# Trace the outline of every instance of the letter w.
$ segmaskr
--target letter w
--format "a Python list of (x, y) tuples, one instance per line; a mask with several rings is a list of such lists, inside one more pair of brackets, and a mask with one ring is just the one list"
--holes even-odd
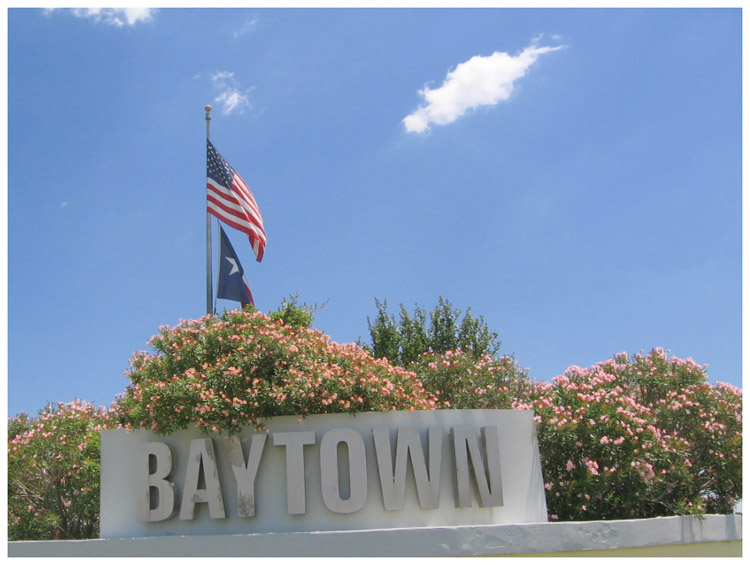
[(407, 456), (410, 458), (416, 484), (420, 508), (425, 509), (437, 508), (439, 501), (440, 477), (443, 437), (443, 429), (439, 427), (432, 427), (428, 429), (429, 473), (428, 472), (419, 430), (414, 428), (398, 429), (396, 447), (395, 474), (393, 465), (390, 435), (388, 428), (374, 428), (373, 432), (377, 461), (385, 510), (402, 510), (404, 505), (407, 464)]

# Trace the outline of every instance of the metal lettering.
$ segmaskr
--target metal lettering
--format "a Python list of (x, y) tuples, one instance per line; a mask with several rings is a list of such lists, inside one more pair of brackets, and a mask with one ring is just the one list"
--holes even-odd
[(442, 457), (443, 428), (432, 427), (428, 429), (429, 473), (428, 472), (419, 430), (415, 428), (397, 429), (395, 472), (393, 465), (390, 432), (388, 428), (373, 428), (373, 435), (384, 506), (386, 510), (402, 510), (404, 506), (407, 468), (407, 456), (410, 457), (415, 480), (420, 508), (425, 509), (437, 508), (439, 503), (441, 461)]
[[(193, 439), (190, 445), (184, 489), (179, 518), (183, 520), (190, 520), (194, 519), (195, 504), (200, 503), (208, 503), (210, 518), (215, 519), (226, 518), (212, 441), (210, 438)], [(202, 466), (205, 483), (205, 488), (199, 488), (199, 479)]]
[(458, 507), (472, 507), (472, 490), (468, 460), (470, 456), (473, 474), (479, 494), (479, 507), (503, 506), (502, 484), (501, 480), (498, 430), (496, 426), (482, 427), (482, 434), (484, 438), (484, 452), (487, 462), (486, 468), (481, 452), (475, 428), (471, 427), (458, 427), (452, 429), (455, 455)]
[(274, 446), (286, 446), (287, 505), (289, 514), (306, 514), (306, 503), (304, 464), (304, 445), (311, 445), (316, 444), (315, 431), (305, 431), (303, 432), (283, 432), (273, 434)]
[(260, 461), (267, 435), (268, 434), (253, 434), (250, 449), (246, 462), (244, 457), (240, 439), (236, 436), (227, 437), (224, 441), (237, 485), (238, 516), (243, 517), (255, 517), (255, 482)]
[[(166, 443), (156, 442), (150, 442), (140, 446), (137, 454), (139, 471), (136, 481), (138, 481), (137, 520), (146, 522), (161, 521), (170, 518), (174, 510), (174, 486), (166, 479), (172, 469), (172, 455), (170, 447)], [(153, 502), (152, 489), (158, 494), (158, 504), (155, 508), (151, 508)], [(155, 461), (155, 471), (151, 473), (151, 466), (152, 456)]]
[[(367, 498), (367, 478), (365, 445), (361, 434), (355, 430), (347, 428), (329, 430), (321, 439), (320, 452), (321, 478), (321, 485), (323, 500), (326, 507), (333, 512), (340, 513), (352, 513), (358, 511), (365, 505)], [(340, 486), (340, 476), (338, 447), (343, 442), (346, 446), (348, 456), (344, 471), (348, 471), (349, 493), (348, 498), (343, 498)]]

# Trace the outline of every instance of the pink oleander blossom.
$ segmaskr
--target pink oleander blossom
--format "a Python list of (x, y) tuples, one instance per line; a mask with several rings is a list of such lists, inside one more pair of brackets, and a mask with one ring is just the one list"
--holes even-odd
[[(564, 520), (589, 519), (592, 515), (602, 519), (643, 517), (702, 512), (729, 513), (741, 494), (742, 402), (740, 389), (719, 383), (711, 386), (707, 380), (706, 366), (689, 359), (670, 358), (664, 349), (656, 348), (647, 354), (618, 354), (611, 359), (588, 368), (572, 367), (543, 387), (532, 387), (533, 404), (539, 424), (538, 435), (545, 482), (556, 485), (547, 500), (549, 512)], [(590, 494), (585, 512), (575, 501)], [(520, 405), (527, 396), (514, 401)]]
[(69, 403), (50, 404), (33, 417), (21, 414), (8, 420), (8, 463), (7, 467), (8, 489), (8, 539), (50, 539), (56, 535), (64, 539), (94, 537), (98, 535), (99, 483), (99, 430), (117, 427), (118, 415), (116, 411), (77, 400)]
[[(282, 415), (304, 416), (315, 413), (435, 409), (438, 401), (424, 387), (415, 373), (392, 365), (383, 359), (375, 359), (364, 349), (354, 344), (336, 344), (321, 332), (301, 326), (293, 326), (256, 311), (234, 310), (217, 317), (209, 316), (196, 320), (184, 320), (174, 327), (162, 327), (150, 344), (156, 351), (146, 359), (137, 353), (131, 361), (129, 376), (131, 384), (119, 404), (127, 424), (135, 428), (149, 428), (164, 434), (196, 425), (207, 432), (236, 431), (246, 425), (254, 425), (264, 418)], [(460, 353), (450, 355), (451, 363)]]

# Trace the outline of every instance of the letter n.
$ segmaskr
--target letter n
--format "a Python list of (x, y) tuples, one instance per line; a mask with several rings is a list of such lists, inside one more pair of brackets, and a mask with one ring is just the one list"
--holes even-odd
[(476, 431), (474, 427), (461, 427), (453, 428), (453, 434), (456, 469), (458, 507), (470, 507), (472, 503), (472, 490), (470, 472), (470, 466), (473, 470), (474, 481), (479, 492), (479, 503), (480, 507), (503, 506), (498, 430), (496, 426), (482, 427), (482, 434), (484, 438), (484, 458), (480, 448)]

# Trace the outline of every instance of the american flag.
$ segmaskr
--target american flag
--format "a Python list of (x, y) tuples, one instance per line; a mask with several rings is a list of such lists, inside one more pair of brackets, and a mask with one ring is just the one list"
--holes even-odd
[(262, 260), (266, 243), (266, 236), (260, 211), (258, 206), (248, 186), (243, 180), (222, 157), (209, 140), (207, 140), (207, 211), (228, 225), (248, 235), (249, 239), (257, 260)]

